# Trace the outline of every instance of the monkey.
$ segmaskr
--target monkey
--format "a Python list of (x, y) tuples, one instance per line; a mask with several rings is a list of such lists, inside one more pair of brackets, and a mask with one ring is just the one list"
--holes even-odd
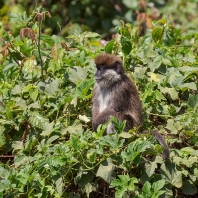
[[(114, 55), (102, 53), (98, 55), (95, 59), (96, 68), (97, 68), (95, 75), (95, 83), (92, 94), (92, 127), (94, 132), (100, 124), (105, 124), (110, 120), (110, 116), (114, 116), (116, 118), (121, 122), (126, 121), (126, 126), (124, 130), (128, 132), (131, 128), (135, 127), (140, 129), (142, 125), (143, 119), (142, 108), (142, 104), (140, 99), (135, 85), (125, 73), (122, 60), (118, 57)], [(170, 153), (169, 149), (165, 141), (161, 135), (157, 131), (153, 130), (151, 133), (165, 149), (162, 155), (164, 159), (168, 158)], [(114, 133), (113, 123), (110, 122), (107, 127), (106, 134)], [(148, 133), (148, 131), (146, 132), (143, 133)]]

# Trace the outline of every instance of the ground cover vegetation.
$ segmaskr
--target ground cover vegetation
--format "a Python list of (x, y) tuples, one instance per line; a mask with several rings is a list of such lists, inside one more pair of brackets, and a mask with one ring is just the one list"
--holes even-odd
[[(148, 29), (144, 36), (140, 36), (139, 27), (122, 21), (120, 25), (115, 28), (115, 37), (108, 42), (106, 46), (101, 45), (101, 35), (90, 31), (69, 35), (65, 37), (44, 33), (47, 26), (44, 21), (54, 16), (48, 11), (38, 7), (29, 16), (25, 13), (12, 16), (12, 24), (16, 23), (20, 27), (18, 34), (2, 30), (0, 46), (0, 141), (1, 160), (0, 165), (0, 197), (37, 197), (41, 198), (48, 197), (118, 197), (156, 198), (171, 197), (197, 197), (198, 175), (198, 70), (198, 34), (194, 31), (184, 31), (180, 28), (176, 28), (168, 18), (163, 18), (152, 22), (152, 29)], [(127, 75), (132, 78), (138, 88), (144, 111), (144, 128), (149, 130), (156, 129), (163, 135), (170, 148), (170, 158), (164, 161), (161, 156), (163, 149), (151, 134), (141, 134), (135, 129), (131, 129), (128, 134), (122, 131), (126, 123), (119, 123), (115, 118), (111, 118), (115, 125), (115, 134), (104, 136), (105, 126), (100, 126), (95, 133), (91, 128), (91, 100), (95, 69), (94, 58), (101, 52), (116, 54), (122, 58)]]

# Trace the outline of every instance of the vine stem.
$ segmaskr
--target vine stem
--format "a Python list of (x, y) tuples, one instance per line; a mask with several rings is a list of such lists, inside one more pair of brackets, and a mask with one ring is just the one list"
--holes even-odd
[(173, 116), (167, 115), (163, 115), (152, 113), (146, 112), (147, 114), (156, 116), (160, 117), (164, 117), (173, 118)]
[(40, 17), (38, 17), (38, 25), (39, 29), (38, 34), (38, 43), (36, 43), (37, 45), (39, 55), (41, 68), (41, 75), (42, 81), (44, 81), (43, 68), (43, 61), (41, 56), (40, 43), (41, 32), (42, 18)]

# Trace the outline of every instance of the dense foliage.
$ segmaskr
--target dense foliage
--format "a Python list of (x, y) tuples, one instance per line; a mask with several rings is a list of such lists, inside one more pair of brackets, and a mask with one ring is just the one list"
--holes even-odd
[[(100, 42), (100, 35), (92, 32), (86, 32), (76, 35), (71, 35), (64, 39), (56, 35), (50, 36), (41, 32), (41, 26), (51, 14), (47, 11), (37, 9), (30, 15), (14, 15), (12, 19), (21, 24), (20, 34), (15, 36), (5, 30), (1, 39), (0, 74), (0, 151), (2, 155), (0, 165), (0, 197), (100, 197), (104, 196), (119, 197), (155, 198), (160, 197), (197, 197), (198, 173), (198, 89), (198, 34), (193, 32), (183, 33), (181, 29), (176, 29), (165, 19), (158, 20), (154, 25), (153, 29), (148, 31), (144, 37), (139, 37), (138, 28), (123, 22), (116, 28), (117, 34), (104, 48)], [(122, 132), (126, 123), (119, 123), (115, 118), (111, 120), (115, 123), (116, 133), (112, 135), (102, 136), (106, 126), (100, 126), (95, 133), (91, 129), (91, 95), (94, 82), (94, 59), (98, 53), (103, 51), (121, 56), (128, 75), (133, 79), (137, 86), (142, 100), (144, 111), (144, 128), (149, 130), (156, 128), (165, 138), (171, 150), (170, 159), (164, 161), (161, 156), (163, 149), (150, 134), (142, 135), (134, 128), (128, 133)]]
[(101, 1), (93, 0), (41, 0), (32, 1), (30, 0), (0, 0), (0, 17), (1, 21), (0, 28), (0, 34), (4, 29), (11, 31), (13, 35), (17, 35), (19, 30), (24, 23), (17, 26), (16, 21), (9, 18), (13, 15), (22, 14), (25, 10), (29, 16), (36, 6), (40, 6), (50, 11), (52, 18), (46, 18), (43, 30), (47, 35), (56, 34), (67, 36), (66, 35), (75, 33), (79, 34), (85, 31), (93, 31), (98, 33), (103, 37), (111, 37), (112, 33), (115, 33), (115, 26), (121, 25), (120, 20), (137, 25), (139, 29), (139, 34), (144, 35), (147, 28), (153, 27), (152, 22), (154, 20), (158, 20), (161, 18), (167, 18), (171, 23), (187, 32), (195, 32), (198, 25), (198, 11), (197, 13), (198, 5), (197, 0), (159, 0), (99, 0)]

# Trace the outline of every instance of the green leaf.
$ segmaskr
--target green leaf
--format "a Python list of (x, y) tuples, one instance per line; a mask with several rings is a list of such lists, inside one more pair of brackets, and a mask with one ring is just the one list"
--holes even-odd
[(165, 184), (165, 180), (161, 179), (163, 180), (160, 180), (156, 182), (153, 183), (152, 187), (154, 190), (154, 192), (156, 192), (163, 188)]
[(46, 126), (46, 129), (39, 135), (44, 136), (51, 136), (49, 135), (53, 132), (54, 128), (54, 121), (50, 123)]
[(152, 72), (156, 70), (154, 69), (157, 69), (161, 66), (162, 62), (162, 58), (159, 54), (159, 56), (155, 57), (153, 61), (153, 63), (151, 67), (151, 70)]
[(170, 96), (172, 100), (174, 100), (178, 99), (178, 93), (175, 89), (175, 88), (162, 87), (161, 85), (158, 85), (158, 87), (162, 93), (167, 94), (167, 92)]
[(61, 134), (65, 135), (66, 134), (69, 132), (70, 134), (74, 133), (78, 133), (83, 131), (82, 126), (82, 124), (75, 124), (71, 126), (68, 126), (68, 127), (61, 130)]
[(111, 183), (111, 182), (113, 178), (112, 176), (114, 172), (115, 166), (108, 158), (107, 160), (103, 161), (100, 165), (97, 171), (96, 176), (99, 177), (103, 178), (107, 183)]
[(164, 25), (168, 22), (167, 21), (166, 19), (161, 19), (156, 23), (159, 23), (163, 25)]
[(14, 151), (17, 150), (22, 150), (23, 149), (23, 145), (22, 141), (13, 141), (12, 143), (12, 147)]
[(132, 0), (134, 1), (128, 0), (124, 0), (122, 1), (124, 5), (128, 8), (133, 9), (131, 10), (137, 9), (137, 8), (139, 4), (137, 0)]
[(56, 96), (58, 94), (59, 90), (60, 79), (57, 78), (57, 79), (52, 80), (49, 84), (45, 84), (44, 86), (44, 90), (47, 95), (52, 96)]
[(56, 187), (56, 189), (59, 195), (62, 195), (63, 191), (63, 187), (64, 185), (62, 177), (60, 177), (55, 181)]
[(54, 41), (51, 36), (45, 35), (46, 34), (41, 34), (40, 37), (40, 39), (46, 43), (47, 43), (51, 46), (55, 45), (54, 44)]
[(180, 88), (184, 91), (188, 89), (195, 90), (197, 90), (197, 84), (193, 82), (189, 82), (191, 83), (184, 83), (178, 86)]
[(183, 151), (182, 152), (188, 155), (195, 150), (191, 147), (185, 147), (179, 150)]
[(145, 192), (145, 194), (150, 194), (151, 192), (151, 185), (147, 180), (144, 184), (144, 186), (142, 188), (143, 192)]
[(163, 35), (163, 29), (158, 27), (157, 27), (153, 29), (152, 32), (152, 37), (155, 42), (161, 41), (161, 39)]
[(137, 140), (133, 142), (128, 145), (126, 153), (124, 150), (121, 154), (122, 157), (127, 161), (134, 162), (136, 165), (139, 161), (142, 153), (143, 152), (149, 147), (151, 143), (147, 141), (142, 141), (138, 139)]
[(85, 37), (90, 38), (94, 38), (99, 37), (101, 36), (97, 33), (93, 32), (85, 32), (83, 33)]
[(137, 178), (133, 177), (131, 178), (130, 178), (128, 186), (128, 190), (132, 192), (135, 190), (135, 183), (139, 183), (138, 182)]
[(175, 166), (175, 164), (167, 162), (161, 165), (161, 169), (163, 172), (163, 173), (166, 177), (166, 181), (167, 181), (174, 186), (178, 188), (181, 188), (182, 184), (182, 172), (177, 170)]
[(46, 142), (46, 144), (50, 144), (54, 141), (58, 139), (60, 136), (58, 135), (53, 135), (53, 136), (49, 138)]
[(20, 85), (16, 85), (11, 91), (12, 94), (15, 95), (20, 94), (22, 90), (21, 86)]
[(198, 107), (198, 95), (194, 96), (195, 95), (190, 94), (189, 97), (187, 104), (189, 107), (194, 108)]
[(197, 193), (197, 187), (191, 182), (193, 181), (187, 180), (183, 182), (182, 191), (184, 194), (189, 195), (193, 195)]
[(49, 120), (48, 119), (37, 112), (31, 112), (30, 115), (30, 120), (29, 120), (31, 124), (35, 127), (45, 130), (49, 123)]
[(150, 162), (146, 163), (145, 168), (147, 169), (145, 169), (148, 176), (149, 177), (151, 177), (154, 173), (154, 172), (157, 167), (157, 163), (154, 161), (155, 162)]
[(168, 119), (167, 122), (166, 129), (167, 127), (168, 131), (169, 129), (172, 134), (177, 134), (182, 128), (182, 124), (181, 126), (180, 122), (176, 121), (176, 123), (174, 119)]
[(10, 181), (7, 179), (2, 179), (0, 182), (0, 192), (7, 191), (5, 190), (10, 188)]
[(137, 78), (141, 78), (139, 79), (143, 78), (147, 69), (146, 67), (135, 67), (134, 73), (134, 77)]
[(122, 36), (120, 41), (122, 46), (122, 50), (125, 55), (131, 54), (130, 53), (132, 49), (132, 45), (130, 39), (127, 37)]
[(38, 93), (38, 89), (33, 88), (29, 90), (29, 94), (31, 98), (34, 102), (37, 100)]
[(89, 196), (92, 191), (96, 191), (96, 187), (91, 184), (92, 183), (87, 183), (85, 186), (85, 190), (88, 198)]
[(117, 44), (115, 40), (113, 39), (110, 41), (109, 41), (105, 47), (105, 51), (106, 53), (110, 53), (111, 54), (114, 50), (115, 52), (116, 47), (117, 49)]
[(2, 125), (0, 125), (0, 148), (2, 148), (6, 143), (6, 138), (4, 133), (5, 129), (6, 128)]
[(91, 97), (91, 93), (88, 94), (88, 92), (91, 88), (92, 86), (93, 88), (94, 81), (95, 83), (94, 79), (88, 79), (90, 80), (85, 80), (81, 82), (78, 85), (75, 90), (75, 96), (82, 98), (89, 98)]
[(83, 68), (79, 66), (76, 66), (69, 68), (69, 80), (74, 83), (77, 84), (82, 81), (86, 80), (88, 75), (89, 67), (83, 67)]
[(119, 179), (116, 179), (112, 181), (110, 187), (125, 186), (129, 185), (128, 184), (128, 182), (130, 179), (128, 175), (118, 175)]
[(119, 134), (119, 138), (120, 137), (127, 139), (132, 137), (133, 135), (126, 132), (123, 132)]

